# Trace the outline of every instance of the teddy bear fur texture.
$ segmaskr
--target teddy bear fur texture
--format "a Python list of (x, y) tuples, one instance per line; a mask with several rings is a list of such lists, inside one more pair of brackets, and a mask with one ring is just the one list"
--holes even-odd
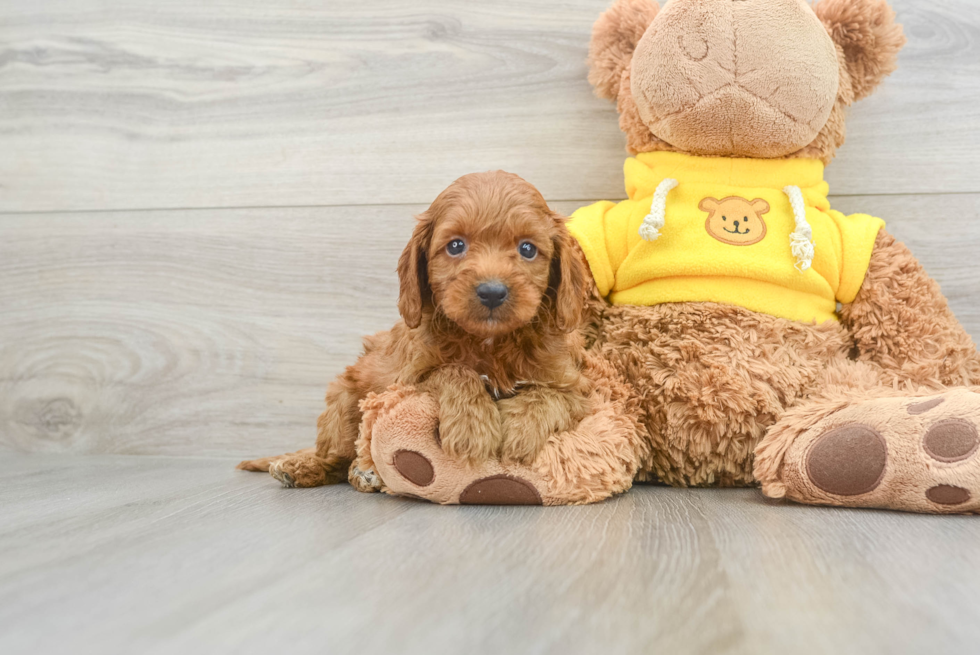
[[(612, 305), (593, 289), (583, 330), (588, 346), (588, 372), (605, 390), (606, 408), (624, 415), (636, 432), (631, 438), (610, 429), (611, 447), (602, 446), (603, 434), (573, 431), (553, 436), (539, 460), (529, 467), (494, 465), (480, 471), (447, 461), (433, 445), (434, 425), (387, 420), (398, 411), (434, 417), (439, 409), (405, 388), (368, 399), (356, 470), (377, 467), (387, 491), (413, 495), (444, 503), (542, 501), (549, 504), (591, 502), (628, 488), (627, 478), (684, 486), (743, 486), (760, 484), (765, 495), (816, 504), (881, 507), (935, 513), (980, 512), (980, 459), (978, 452), (980, 361), (974, 343), (950, 310), (938, 286), (906, 247), (882, 229), (876, 238), (867, 272), (855, 299), (839, 308), (839, 321), (807, 324), (734, 306), (705, 302), (668, 303), (650, 306)], [(589, 57), (589, 79), (599, 96), (616, 101), (630, 154), (665, 151), (712, 157), (831, 160), (844, 139), (844, 108), (869, 94), (893, 69), (905, 38), (885, 0), (822, 0), (812, 8), (803, 0), (672, 0), (662, 11), (653, 0), (618, 0), (595, 23)], [(395, 453), (421, 450), (434, 479), (452, 478), (451, 492), (433, 494), (399, 468)], [(537, 490), (523, 495), (494, 480), (510, 480)]]

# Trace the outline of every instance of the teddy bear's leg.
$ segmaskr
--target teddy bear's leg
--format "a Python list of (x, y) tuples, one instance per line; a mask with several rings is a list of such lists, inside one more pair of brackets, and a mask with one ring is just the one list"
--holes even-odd
[(383, 394), (369, 396), (362, 404), (363, 420), (351, 477), (362, 476), (367, 472), (376, 473), (381, 489), (389, 493), (416, 497), (442, 504), (523, 504), (546, 505), (577, 504), (596, 502), (629, 489), (637, 469), (639, 439), (634, 421), (624, 412), (622, 403), (615, 402), (602, 390), (597, 394), (595, 410), (573, 429), (551, 437), (534, 463), (529, 466), (492, 461), (473, 465), (447, 455), (441, 446), (438, 427), (439, 405), (434, 397), (407, 387), (391, 389)]
[[(980, 387), (961, 387), (936, 390), (916, 389), (911, 393), (888, 387), (845, 390), (832, 384), (825, 393), (788, 411), (769, 431), (756, 450), (755, 472), (765, 495), (810, 504), (882, 508), (931, 513), (980, 513), (980, 430)], [(852, 361), (853, 366), (838, 365), (834, 375), (852, 371), (859, 382), (868, 376), (870, 368)]]

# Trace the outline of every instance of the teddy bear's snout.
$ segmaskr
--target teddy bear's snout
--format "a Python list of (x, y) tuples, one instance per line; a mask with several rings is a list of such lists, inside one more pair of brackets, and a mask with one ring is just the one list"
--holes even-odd
[(834, 44), (819, 20), (801, 0), (673, 0), (662, 9), (636, 48), (631, 66), (631, 88), (640, 116), (655, 135), (677, 147), (696, 154), (759, 157), (782, 157), (810, 143), (826, 123), (837, 98), (840, 65)]

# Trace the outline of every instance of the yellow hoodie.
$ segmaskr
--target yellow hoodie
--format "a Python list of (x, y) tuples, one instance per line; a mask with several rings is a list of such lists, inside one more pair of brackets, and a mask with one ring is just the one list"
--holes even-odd
[(836, 302), (853, 302), (866, 274), (877, 233), (884, 224), (883, 220), (862, 214), (847, 216), (830, 208), (822, 162), (807, 159), (775, 160), (698, 157), (677, 153), (641, 153), (624, 165), (627, 199), (617, 204), (605, 201), (578, 209), (567, 225), (584, 250), (600, 292), (614, 304), (652, 305), (671, 302), (709, 301), (740, 306), (758, 312), (804, 322), (836, 320)]

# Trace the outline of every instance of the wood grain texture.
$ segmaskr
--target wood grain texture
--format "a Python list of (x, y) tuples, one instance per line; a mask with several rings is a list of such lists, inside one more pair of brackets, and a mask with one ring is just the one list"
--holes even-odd
[[(409, 235), (418, 206), (392, 206), (133, 212), (0, 216), (0, 428), (0, 447), (24, 451), (127, 454), (256, 456), (311, 445), (327, 382), (357, 358), (362, 335), (389, 328), (397, 319), (395, 262)], [(833, 199), (837, 208), (885, 216), (890, 230), (911, 247), (942, 286), (962, 322), (973, 335), (980, 336), (976, 252), (980, 252), (980, 193), (923, 197), (871, 196)], [(552, 203), (557, 210), (570, 214), (580, 203)]]
[(410, 210), (404, 207), (358, 207), (352, 208), (1, 216), (0, 272), (0, 442), (22, 449), (86, 452), (201, 454), (240, 452), (266, 444), (276, 448), (311, 441), (327, 382), (355, 359), (362, 336), (391, 326), (397, 318), (395, 263), (413, 225)]
[[(219, 3), (137, 0), (50, 0), (2, 3), (0, 13), (0, 211), (323, 205), (427, 202), (453, 178), (470, 171), (503, 168), (524, 175), (552, 199), (607, 198), (620, 193), (624, 141), (612, 105), (594, 98), (586, 81), (585, 58), (591, 25), (609, 0), (497, 0), (491, 3), (464, 0), (275, 2), (252, 0)], [(975, 137), (980, 123), (980, 5), (974, 0), (893, 0), (910, 39), (898, 69), (877, 94), (852, 109), (848, 141), (828, 174), (833, 191), (842, 194), (980, 192), (980, 152)]]
[(269, 653), (520, 653), (639, 652), (758, 654), (971, 653), (980, 636), (975, 617), (980, 598), (980, 567), (975, 556), (980, 524), (971, 518), (918, 516), (865, 510), (836, 510), (765, 502), (756, 490), (706, 490), (639, 487), (616, 499), (585, 508), (439, 507), (411, 500), (356, 493), (347, 485), (307, 490), (282, 490), (267, 476), (233, 471), (229, 460), (104, 456), (12, 455), (0, 472), (0, 651), (7, 653)]

